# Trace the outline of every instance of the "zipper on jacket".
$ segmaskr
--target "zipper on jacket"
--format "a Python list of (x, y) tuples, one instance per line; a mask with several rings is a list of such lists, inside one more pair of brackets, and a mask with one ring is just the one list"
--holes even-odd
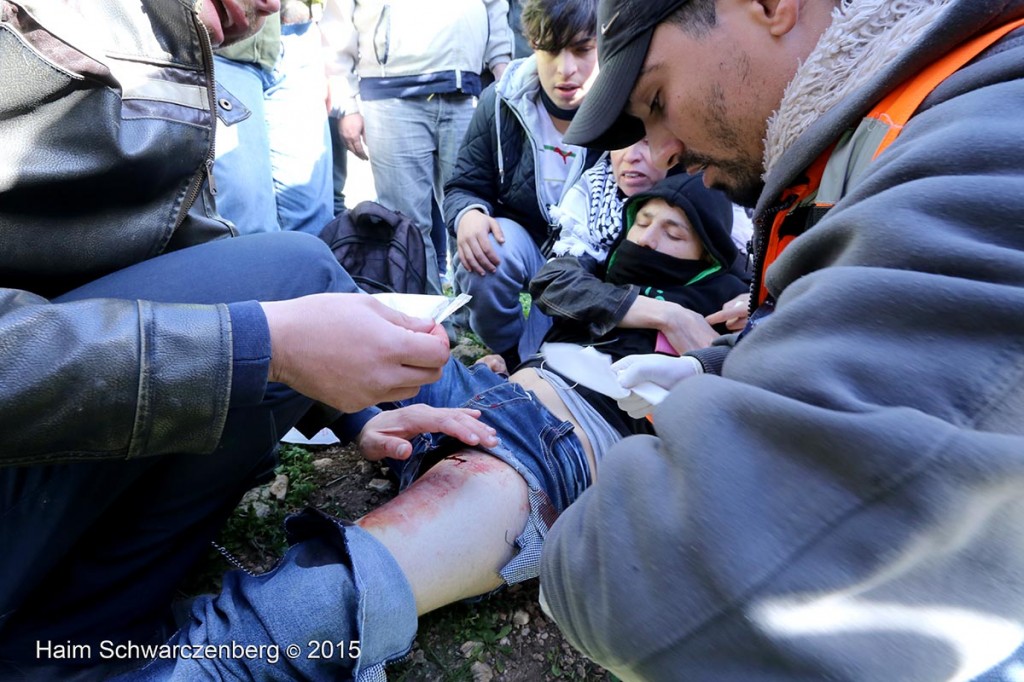
[(185, 196), (175, 227), (176, 230), (184, 221), (200, 193), (204, 179), (209, 181), (211, 194), (216, 194), (216, 185), (213, 172), (213, 168), (215, 160), (215, 145), (214, 141), (216, 122), (216, 85), (214, 77), (213, 52), (208, 30), (197, 14), (192, 12), (193, 21), (196, 26), (203, 57), (209, 108), (212, 117), (209, 142), (202, 173), (198, 174)]
[(214, 174), (214, 167), (215, 159), (208, 157), (205, 163), (205, 168), (207, 176), (211, 194), (216, 196), (217, 190)]
[[(386, 68), (389, 58), (391, 25), (390, 14), (391, 8), (390, 3), (385, 3), (382, 7), (377, 23), (375, 27), (372, 39), (374, 50), (374, 56), (381, 68), (381, 77), (386, 77)], [(385, 29), (383, 44), (383, 54), (381, 53), (380, 44), (380, 34), (382, 27)]]
[(766, 250), (771, 233), (772, 225), (777, 214), (792, 207), (796, 197), (792, 197), (778, 202), (773, 206), (763, 212), (756, 220), (755, 231), (750, 243), (756, 248), (748, 249), (748, 258), (753, 254), (753, 274), (750, 289), (750, 300), (748, 306), (748, 316), (752, 315), (757, 306), (758, 295), (762, 285), (763, 276), (762, 269)]

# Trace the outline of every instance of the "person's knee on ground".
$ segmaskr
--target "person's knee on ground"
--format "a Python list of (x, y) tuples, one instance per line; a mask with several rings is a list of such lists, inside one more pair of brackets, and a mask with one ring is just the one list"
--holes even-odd
[(482, 275), (473, 272), (460, 262), (456, 266), (456, 280), (458, 288), (474, 297), (468, 303), (470, 326), (486, 345), (497, 353), (502, 354), (511, 369), (519, 363), (519, 343), (525, 331), (526, 321), (520, 297), (521, 293), (526, 291), (530, 280), (543, 264), (543, 256), (528, 232), (516, 222), (500, 217), (497, 221), (503, 231), (504, 242), (500, 243), (490, 234), (491, 245), (500, 261), (493, 273)]

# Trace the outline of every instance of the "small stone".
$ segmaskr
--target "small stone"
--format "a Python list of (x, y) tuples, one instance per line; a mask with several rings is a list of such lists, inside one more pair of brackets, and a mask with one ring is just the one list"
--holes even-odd
[(269, 516), (271, 509), (267, 503), (259, 500), (251, 502), (250, 507), (249, 507), (257, 519), (264, 519)]
[(412, 659), (413, 664), (418, 665), (425, 664), (426, 660), (425, 652), (421, 649), (416, 649), (413, 654)]
[(375, 467), (373, 463), (369, 461), (365, 460), (360, 460), (359, 465), (359, 470), (361, 474), (365, 475), (369, 475), (375, 473)]
[(376, 478), (370, 481), (367, 485), (367, 488), (376, 492), (382, 493), (387, 492), (391, 489), (391, 484), (389, 480)]
[(288, 491), (289, 483), (289, 477), (284, 474), (278, 474), (269, 487), (269, 493), (279, 501), (284, 501)]
[(531, 631), (529, 627), (527, 626), (523, 626), (520, 631), (520, 635), (523, 637), (527, 637), (530, 633)]
[(499, 645), (502, 646), (506, 647), (511, 645), (511, 641), (508, 637), (504, 637), (499, 640)]
[(328, 469), (332, 466), (334, 460), (328, 457), (320, 458), (313, 461), (312, 465), (316, 470), (321, 471)]
[(541, 632), (539, 635), (539, 639), (543, 641), (547, 640), (548, 636), (549, 635), (545, 632)]
[(470, 640), (460, 646), (459, 651), (463, 658), (469, 658), (482, 649), (483, 646), (481, 642)]
[(543, 655), (538, 653), (533, 653), (532, 655), (531, 653), (531, 658), (535, 661), (540, 662), (544, 662), (545, 659)]
[(584, 679), (586, 675), (586, 668), (581, 664), (576, 666), (575, 671), (577, 679)]
[(530, 615), (526, 611), (522, 610), (517, 610), (514, 614), (512, 618), (512, 622), (516, 625), (523, 626), (530, 622)]
[(259, 501), (264, 501), (270, 498), (266, 486), (262, 486), (246, 491), (239, 503), (242, 508), (248, 507)]
[(474, 682), (491, 682), (494, 675), (492, 669), (485, 663), (478, 661), (473, 663), (470, 669), (472, 676)]

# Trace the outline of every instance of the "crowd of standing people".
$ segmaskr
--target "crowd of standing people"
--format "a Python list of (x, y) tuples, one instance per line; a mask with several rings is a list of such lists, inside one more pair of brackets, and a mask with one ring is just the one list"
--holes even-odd
[[(574, 646), (623, 680), (1015, 680), (1024, 672), (1024, 282), (1024, 2), (1020, 0), (523, 0), (402, 1), (326, 0), (315, 15), (303, 0), (0, 0), (0, 495), (0, 679), (384, 679), (387, 666), (410, 652), (420, 614), (539, 576), (542, 605)], [(309, 414), (394, 472), (402, 492), (361, 519), (340, 519), (311, 508), (287, 519), (288, 552), (270, 573), (226, 573), (220, 592), (172, 606), (173, 597), (243, 494), (273, 472), (279, 439)], [(317, 234), (345, 208), (346, 154), (369, 160), (378, 202), (413, 219), (427, 252), (428, 291), (471, 294), (465, 324), (495, 353), (470, 368), (453, 359), (445, 327), (389, 308), (359, 288)], [(569, 343), (605, 358), (616, 391), (597, 390), (545, 354), (543, 343)], [(327, 657), (267, 653), (326, 640), (348, 644)], [(110, 645), (137, 646), (126, 656), (102, 656)]]

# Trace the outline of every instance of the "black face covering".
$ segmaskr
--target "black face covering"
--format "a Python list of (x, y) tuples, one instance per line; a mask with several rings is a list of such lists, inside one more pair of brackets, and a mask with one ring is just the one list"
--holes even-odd
[(548, 96), (543, 87), (540, 87), (540, 98), (547, 113), (556, 119), (566, 121), (571, 121), (575, 115), (578, 109), (563, 109), (558, 107), (552, 99)]
[(633, 284), (664, 289), (683, 286), (688, 284), (703, 273), (716, 270), (717, 266), (702, 260), (679, 259), (639, 245), (629, 241), (623, 241), (610, 257), (605, 281), (615, 284)]

